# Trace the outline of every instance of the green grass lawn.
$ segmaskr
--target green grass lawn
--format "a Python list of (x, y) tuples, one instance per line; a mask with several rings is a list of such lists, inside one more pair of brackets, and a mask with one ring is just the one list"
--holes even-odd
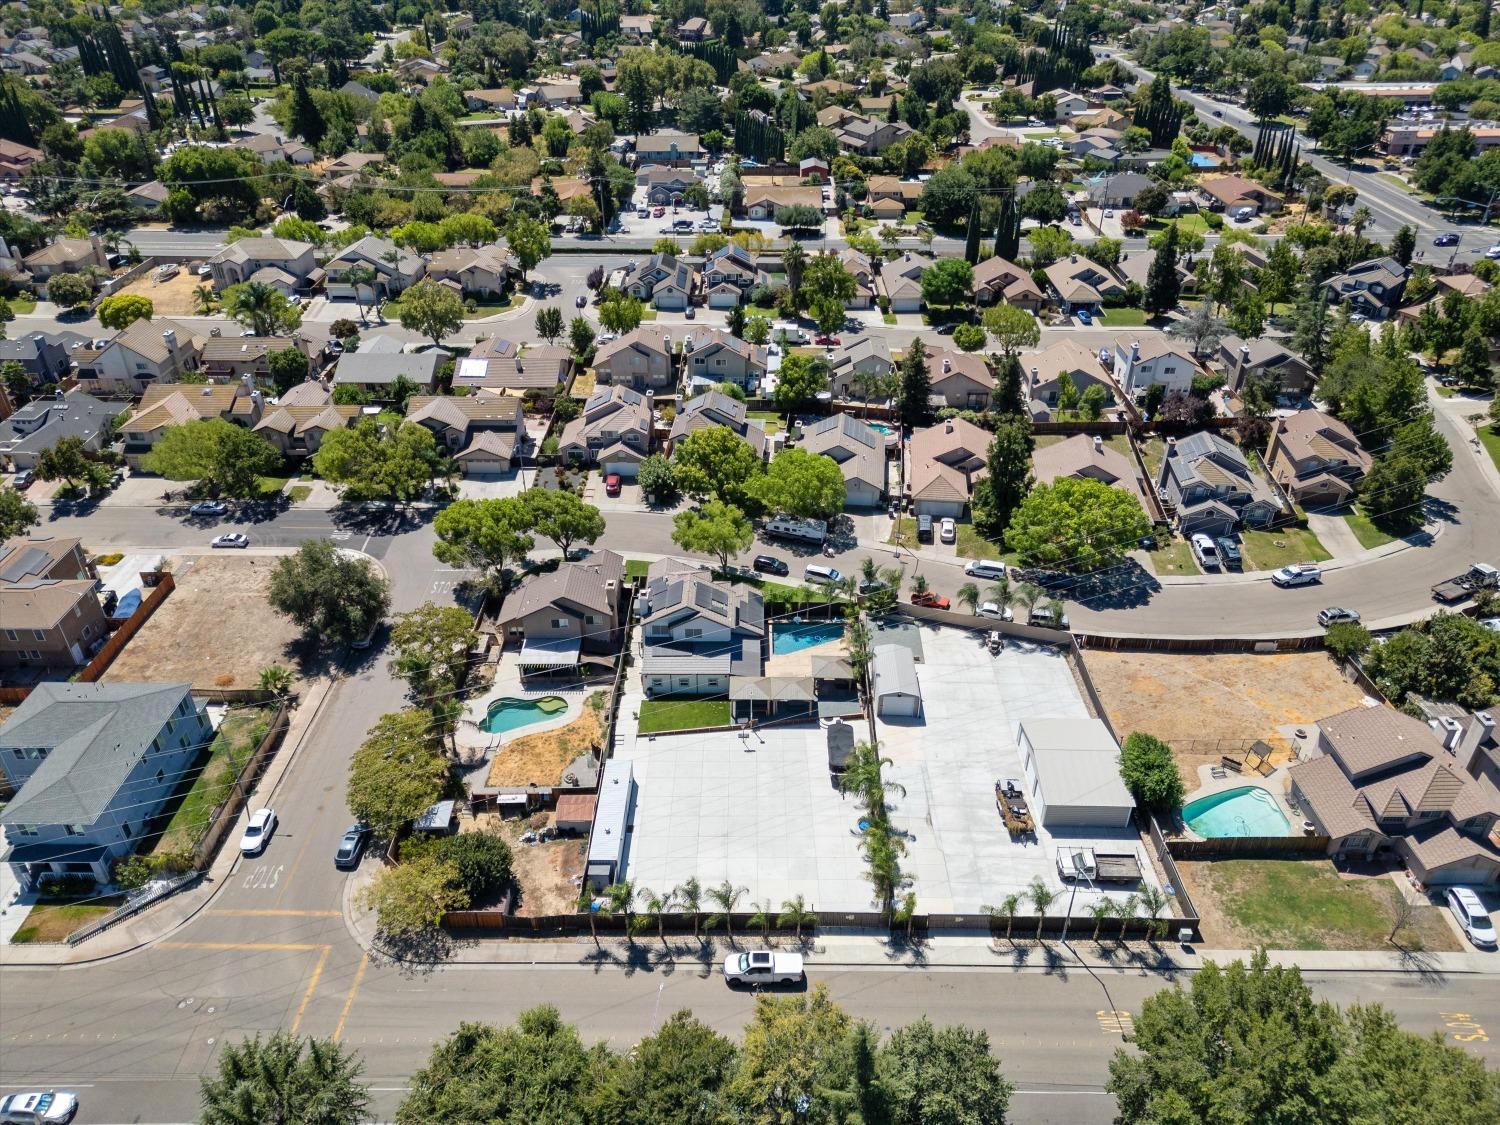
[(299, 503), (308, 499), (312, 491), (312, 487), (308, 485), (295, 485), (289, 491), (289, 497), (292, 503)]
[(56, 943), (64, 941), (68, 934), (110, 912), (123, 903), (123, 896), (108, 896), (77, 903), (38, 904), (33, 906), (23, 923), (11, 939), (12, 944), (45, 943)]
[(650, 734), (710, 727), (728, 726), (730, 722), (730, 703), (726, 700), (643, 700), (639, 714), (639, 734)]
[(1153, 437), (1137, 443), (1150, 480), (1154, 482), (1158, 480), (1162, 461), (1165, 455), (1165, 441), (1158, 437)]
[(525, 296), (521, 293), (515, 293), (503, 301), (479, 301), (473, 311), (465, 311), (465, 319), (473, 320), (496, 315), (518, 307), (524, 302)]
[(897, 318), (896, 314), (889, 312), (882, 312), (882, 321), (885, 325), (894, 326), (897, 324)]
[(970, 522), (957, 522), (956, 527), (957, 537), (956, 544), (957, 552), (961, 557), (976, 559), (999, 559), (1012, 566), (1018, 565), (1018, 556), (1013, 552), (1008, 551), (1000, 544), (983, 538)]
[(646, 578), (650, 564), (647, 560), (633, 559), (625, 559), (625, 575), (627, 579)]
[(1489, 453), (1497, 468), (1500, 468), (1500, 434), (1497, 434), (1489, 424), (1482, 424), (1476, 427), (1476, 433), (1479, 439)]
[(1343, 516), (1350, 529), (1363, 547), (1367, 549), (1381, 546), (1395, 541), (1401, 537), (1383, 529), (1361, 512), (1352, 509)]
[(1119, 308), (1106, 308), (1103, 314), (1094, 318), (1094, 323), (1108, 327), (1144, 326), (1147, 322), (1149, 316), (1145, 310), (1125, 307)]
[(37, 303), (35, 297), (18, 297), (8, 299), (12, 312), (19, 316), (32, 314), (35, 310)]
[(1240, 535), (1245, 570), (1273, 570), (1292, 563), (1319, 562), (1332, 557), (1310, 530), (1290, 526), (1270, 531), (1245, 529)]
[(783, 432), (786, 428), (785, 420), (780, 413), (773, 411), (751, 411), (747, 413), (747, 420), (759, 422), (768, 435)]
[(267, 730), (272, 712), (268, 707), (233, 708), (225, 717), (212, 743), (198, 764), (201, 768), (187, 790), (152, 851), (161, 854), (194, 849), (207, 828), (212, 812), (227, 796), (239, 771)]
[[(1234, 937), (1250, 947), (1262, 945), (1285, 949), (1318, 950), (1384, 949), (1394, 921), (1395, 887), (1386, 879), (1342, 880), (1327, 859), (1301, 860), (1225, 860), (1190, 865), (1194, 896), (1212, 898), (1227, 923), (1235, 930)], [(1456, 949), (1458, 944), (1435, 908), (1419, 907), (1412, 931), (1400, 936), (1407, 948)]]
[(260, 495), (264, 498), (271, 498), (283, 491), (290, 480), (290, 477), (274, 477), (265, 476), (257, 478)]
[(1190, 232), (1206, 235), (1210, 232), (1210, 227), (1201, 214), (1188, 214), (1178, 217), (1175, 221), (1180, 234)]
[(1201, 573), (1187, 541), (1180, 538), (1165, 539), (1159, 535), (1157, 549), (1148, 553), (1151, 569), (1159, 576), (1174, 576), (1195, 575)]

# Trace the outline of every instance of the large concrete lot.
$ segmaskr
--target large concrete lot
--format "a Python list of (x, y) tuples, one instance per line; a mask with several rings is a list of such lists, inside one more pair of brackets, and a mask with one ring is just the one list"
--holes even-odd
[[(1036, 838), (1013, 842), (995, 806), (994, 782), (1002, 778), (1024, 778), (1016, 738), (1017, 724), (1026, 720), (1088, 717), (1088, 711), (1065, 656), (1047, 646), (1011, 643), (993, 657), (983, 645), (984, 633), (924, 625), (920, 630), (922, 658), (916, 669), (925, 708), (921, 719), (876, 720), (882, 753), (892, 761), (883, 773), (887, 781), (906, 788), (891, 795), (893, 825), (909, 834), (903, 869), (912, 874), (919, 912), (977, 914), (987, 905), (996, 906), (1009, 894), (1022, 894), (1036, 876), (1058, 893), (1069, 888), (1056, 875), (1055, 854), (1060, 840), (1038, 823)], [(1069, 843), (1112, 845), (1110, 850), (1137, 850), (1143, 868), (1150, 869), (1134, 833), (1103, 830), (1066, 838)], [(1077, 914), (1098, 895), (1080, 887)], [(1136, 887), (1100, 893), (1122, 896)], [(1032, 910), (1024, 896), (1020, 912)]]

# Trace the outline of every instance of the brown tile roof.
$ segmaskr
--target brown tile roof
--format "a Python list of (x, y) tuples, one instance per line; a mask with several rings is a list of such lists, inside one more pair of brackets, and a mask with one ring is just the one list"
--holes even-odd
[[(624, 558), (614, 552), (606, 550), (592, 554), (587, 562), (562, 564), (556, 571), (530, 576), (504, 604), (499, 625), (523, 618), (538, 610), (562, 604), (568, 604), (606, 614), (613, 613), (624, 576)], [(607, 585), (614, 581), (613, 589)]]
[(1376, 827), (1365, 800), (1351, 784), (1334, 759), (1328, 756), (1321, 756), (1291, 767), (1289, 774), (1330, 838), (1337, 839)]
[(1355, 777), (1396, 763), (1417, 754), (1433, 757), (1441, 745), (1425, 723), (1390, 707), (1358, 707), (1318, 721), (1317, 725), (1350, 776)]
[(984, 459), (994, 435), (962, 418), (956, 417), (914, 433), (908, 445), (913, 464), (922, 460)]
[(955, 501), (968, 502), (968, 482), (963, 472), (937, 461), (929, 459), (914, 460), (912, 464), (910, 486), (914, 500), (944, 501)]
[(85, 579), (29, 579), (22, 582), (0, 586), (0, 617), (9, 628), (50, 630), (83, 599), (94, 596), (94, 581)]

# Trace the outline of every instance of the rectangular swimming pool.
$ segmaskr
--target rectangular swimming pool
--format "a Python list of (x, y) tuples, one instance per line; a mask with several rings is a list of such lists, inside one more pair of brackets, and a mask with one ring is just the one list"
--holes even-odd
[(778, 626), (773, 626), (772, 654), (783, 655), (796, 652), (840, 639), (844, 634), (844, 624), (836, 622), (821, 622)]

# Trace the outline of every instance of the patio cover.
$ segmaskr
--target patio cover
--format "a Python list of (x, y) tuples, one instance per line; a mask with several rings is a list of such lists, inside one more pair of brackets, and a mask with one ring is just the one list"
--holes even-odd
[(524, 666), (539, 667), (560, 667), (576, 665), (579, 661), (581, 649), (581, 639), (577, 637), (553, 639), (524, 639), (519, 656), (519, 663)]

